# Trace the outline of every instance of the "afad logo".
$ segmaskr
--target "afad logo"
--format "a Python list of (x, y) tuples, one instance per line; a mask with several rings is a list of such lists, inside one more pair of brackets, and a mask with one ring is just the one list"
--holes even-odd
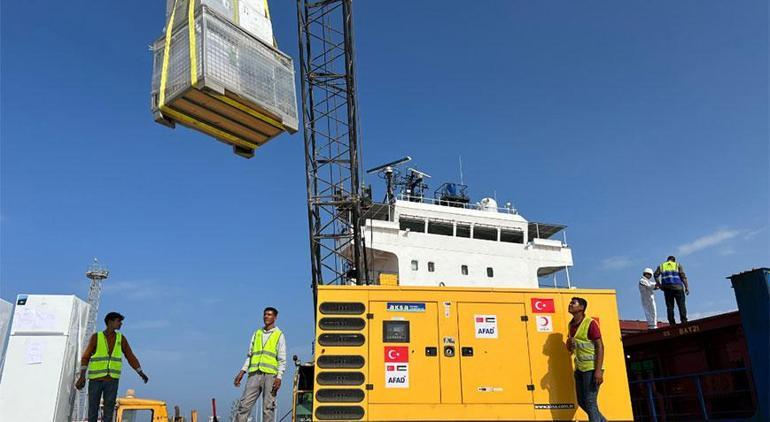
[(555, 307), (554, 300), (549, 298), (531, 298), (531, 307), (533, 313), (555, 313)]

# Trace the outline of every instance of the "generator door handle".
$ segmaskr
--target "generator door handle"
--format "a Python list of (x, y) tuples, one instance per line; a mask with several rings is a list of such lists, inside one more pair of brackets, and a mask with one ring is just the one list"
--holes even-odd
[(473, 355), (473, 348), (471, 347), (462, 347), (461, 350), (461, 355), (465, 357), (472, 357)]
[(455, 349), (453, 345), (445, 345), (444, 348), (444, 356), (449, 357), (451, 357), (450, 358), (455, 356)]

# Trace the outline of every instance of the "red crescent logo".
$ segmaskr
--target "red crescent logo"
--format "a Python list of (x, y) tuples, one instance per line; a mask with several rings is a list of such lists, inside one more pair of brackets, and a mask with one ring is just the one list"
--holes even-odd
[(541, 322), (540, 326), (545, 327), (549, 325), (549, 321), (547, 317), (541, 316), (542, 317), (537, 317), (542, 320), (542, 324)]

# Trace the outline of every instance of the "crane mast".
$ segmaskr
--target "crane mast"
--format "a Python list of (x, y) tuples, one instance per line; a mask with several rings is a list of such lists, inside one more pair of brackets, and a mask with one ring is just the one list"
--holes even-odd
[(331, 0), (319, 1), (297, 0), (299, 52), (301, 75), (303, 129), (305, 153), (310, 251), (313, 289), (321, 284), (368, 284), (368, 274), (361, 227), (362, 191), (360, 177), (359, 154), (352, 13), (352, 0)]

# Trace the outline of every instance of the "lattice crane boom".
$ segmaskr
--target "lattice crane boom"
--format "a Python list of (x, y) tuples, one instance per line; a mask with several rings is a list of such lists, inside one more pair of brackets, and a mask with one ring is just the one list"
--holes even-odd
[(368, 284), (368, 273), (360, 221), (362, 204), (355, 74), (352, 13), (352, 0), (331, 0), (319, 1), (297, 0), (299, 43), (306, 170), (310, 250), (313, 286), (324, 284)]

